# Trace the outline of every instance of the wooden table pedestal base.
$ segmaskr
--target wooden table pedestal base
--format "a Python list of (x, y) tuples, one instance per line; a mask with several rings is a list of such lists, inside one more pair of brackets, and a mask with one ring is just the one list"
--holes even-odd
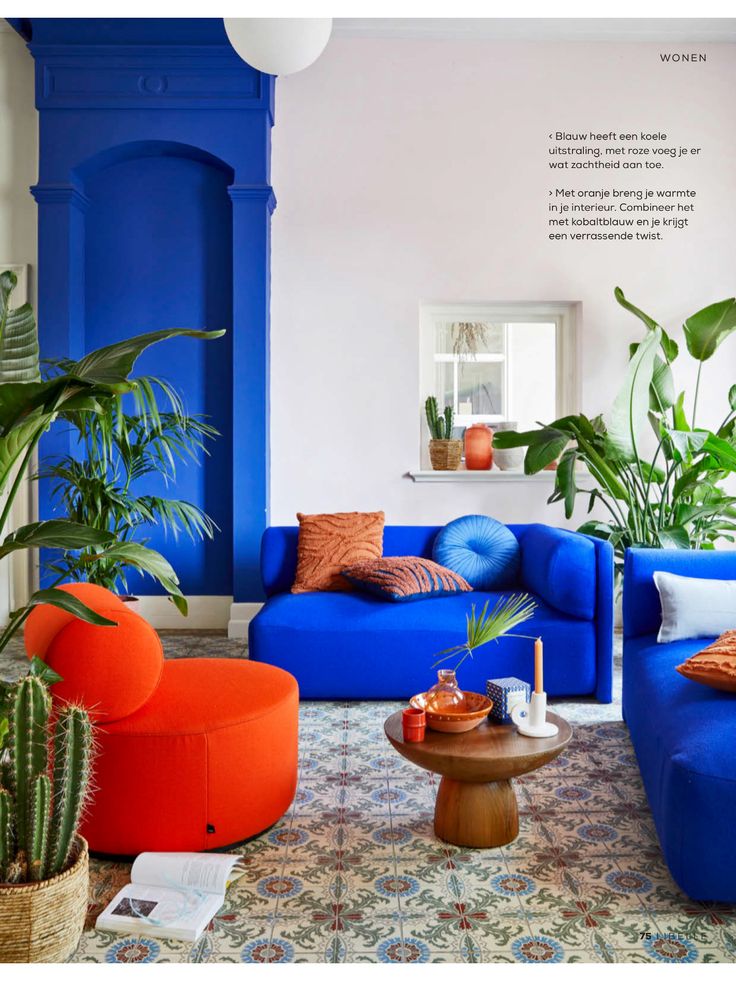
[(509, 843), (517, 837), (519, 828), (517, 800), (509, 780), (481, 783), (462, 782), (443, 776), (438, 790), (435, 809), (434, 828), (436, 835), (447, 842), (464, 847), (483, 848), (497, 847)]

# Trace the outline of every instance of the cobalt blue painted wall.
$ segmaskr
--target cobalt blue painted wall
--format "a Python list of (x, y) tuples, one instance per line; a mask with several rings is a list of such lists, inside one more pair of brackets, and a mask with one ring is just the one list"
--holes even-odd
[[(206, 343), (182, 340), (156, 347), (139, 361), (140, 372), (162, 375), (182, 389), (189, 411), (207, 413), (222, 433), (203, 469), (181, 468), (176, 492), (208, 509), (222, 530), (215, 542), (193, 545), (183, 538), (177, 544), (154, 533), (151, 543), (171, 559), (188, 594), (233, 594), (237, 602), (260, 599), (258, 556), (260, 535), (268, 520), (268, 326), (270, 218), (275, 202), (270, 183), (270, 132), (273, 121), (273, 80), (244, 64), (228, 45), (221, 20), (32, 20), (31, 50), (37, 69), (36, 101), (40, 112), (39, 184), (32, 189), (39, 206), (39, 329), (43, 356), (80, 355), (91, 348), (134, 333), (169, 326), (228, 328), (227, 340)], [(44, 455), (62, 451), (69, 440), (59, 430), (45, 440)], [(150, 581), (134, 585), (139, 592), (159, 592)], [(41, 513), (48, 517), (51, 506), (42, 487)]]

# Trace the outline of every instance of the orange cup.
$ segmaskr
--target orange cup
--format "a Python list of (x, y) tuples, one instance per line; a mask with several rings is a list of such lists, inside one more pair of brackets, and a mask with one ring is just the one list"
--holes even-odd
[(425, 737), (426, 727), (426, 715), (424, 710), (418, 708), (410, 707), (402, 711), (403, 736), (404, 740), (414, 742), (423, 741)]

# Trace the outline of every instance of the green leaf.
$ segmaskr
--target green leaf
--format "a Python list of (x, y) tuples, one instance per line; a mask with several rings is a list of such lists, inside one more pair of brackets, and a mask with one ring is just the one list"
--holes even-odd
[(736, 385), (733, 385), (730, 389), (728, 395), (728, 399), (730, 407), (733, 411), (736, 411)]
[(701, 362), (707, 360), (713, 355), (717, 348), (736, 328), (736, 298), (732, 298), (710, 305), (688, 318), (683, 325), (688, 350), (692, 356)]
[(658, 532), (659, 542), (662, 548), (669, 549), (686, 549), (690, 548), (690, 537), (688, 531), (684, 528), (680, 526), (675, 526), (661, 529)]
[(673, 374), (670, 365), (657, 356), (655, 357), (652, 381), (650, 388), (649, 407), (656, 412), (664, 412), (675, 403), (675, 390)]
[(62, 519), (53, 519), (23, 526), (7, 536), (0, 547), (0, 559), (13, 552), (24, 549), (45, 547), (75, 550), (93, 546), (103, 546), (114, 541), (114, 535), (109, 532), (86, 526), (73, 521)]
[(625, 298), (624, 294), (620, 287), (615, 287), (614, 292), (615, 299), (622, 307), (636, 316), (645, 324), (648, 330), (653, 330), (659, 326), (657, 322)]
[(566, 519), (570, 519), (573, 513), (577, 491), (575, 476), (575, 471), (577, 460), (577, 451), (571, 448), (565, 451), (559, 460), (555, 480), (556, 487), (564, 501)]
[(685, 393), (683, 390), (677, 398), (673, 408), (673, 417), (675, 429), (684, 432), (689, 432), (691, 428), (687, 420), (684, 410), (684, 403)]
[[(736, 448), (729, 442), (711, 433), (704, 433), (705, 439), (703, 447), (714, 459), (722, 469), (730, 471), (736, 471)], [(703, 435), (703, 431), (697, 431), (699, 435)]]
[(95, 625), (104, 626), (117, 626), (116, 622), (102, 616), (81, 602), (78, 598), (66, 591), (55, 588), (47, 588), (36, 592), (31, 596), (27, 607), (33, 607), (46, 604), (54, 606), (72, 614), (77, 618)]
[[(661, 326), (639, 308), (626, 299), (621, 289), (617, 286), (614, 291), (614, 295), (617, 301), (622, 307), (636, 316), (643, 322), (649, 331), (653, 331), (658, 328), (661, 332), (661, 336), (660, 343), (666, 359), (670, 363), (677, 358), (679, 351), (677, 343), (671, 339)], [(632, 357), (634, 352), (631, 352)]]
[(655, 357), (661, 336), (658, 327), (655, 327), (640, 344), (633, 358), (629, 361), (624, 384), (615, 399), (607, 425), (609, 440), (623, 459), (631, 460), (636, 458), (636, 440), (642, 425), (646, 421), (649, 402), (649, 389), (652, 382)]
[(32, 308), (28, 302), (15, 309), (11, 309), (10, 303), (11, 295), (17, 284), (17, 276), (10, 270), (0, 273), (0, 383), (13, 382), (33, 382), (40, 379), (39, 358), (39, 351), (36, 326)]
[(69, 370), (69, 375), (91, 382), (114, 386), (127, 379), (141, 353), (152, 345), (176, 337), (189, 337), (206, 340), (216, 339), (224, 335), (225, 330), (208, 331), (178, 328), (172, 328), (142, 334), (107, 346), (92, 352), (71, 366)]
[(524, 470), (526, 474), (537, 473), (550, 463), (558, 459), (570, 440), (570, 434), (551, 428), (544, 428), (538, 432), (538, 437), (534, 443), (530, 445), (525, 457)]
[(160, 553), (139, 543), (138, 542), (116, 542), (99, 553), (80, 556), (80, 561), (83, 565), (91, 562), (96, 563), (107, 560), (135, 568), (157, 580), (170, 595), (178, 609), (186, 616), (188, 609), (187, 603), (179, 587), (179, 581), (172, 566)]
[(34, 655), (31, 659), (28, 673), (39, 678), (45, 685), (50, 686), (62, 680), (62, 676), (55, 671), (43, 660), (39, 657)]
[(503, 449), (508, 449), (531, 445), (537, 441), (540, 437), (541, 430), (533, 430), (520, 432), (513, 430), (503, 430), (495, 433), (494, 432), (493, 443), (494, 448)]

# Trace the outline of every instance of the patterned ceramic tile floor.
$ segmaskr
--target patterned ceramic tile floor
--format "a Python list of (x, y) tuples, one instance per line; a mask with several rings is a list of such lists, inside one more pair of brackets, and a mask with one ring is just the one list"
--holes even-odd
[[(736, 958), (736, 908), (692, 902), (677, 889), (664, 864), (618, 703), (610, 707), (584, 701), (559, 703), (555, 708), (575, 724), (575, 736), (567, 752), (552, 764), (515, 782), (520, 805), (520, 835), (511, 845), (491, 850), (465, 850), (443, 844), (431, 833), (436, 778), (401, 759), (383, 739), (383, 722), (395, 703), (305, 703), (301, 706), (299, 787), (292, 808), (276, 826), (242, 847), (247, 872), (230, 890), (225, 904), (203, 937), (194, 945), (86, 930), (74, 960), (81, 962), (508, 962), (733, 962)], [(213, 634), (164, 635), (167, 656), (243, 656), (242, 647)], [(90, 921), (128, 877), (127, 864), (93, 861)], [(16, 673), (22, 661), (17, 651), (0, 662), (0, 674)]]

